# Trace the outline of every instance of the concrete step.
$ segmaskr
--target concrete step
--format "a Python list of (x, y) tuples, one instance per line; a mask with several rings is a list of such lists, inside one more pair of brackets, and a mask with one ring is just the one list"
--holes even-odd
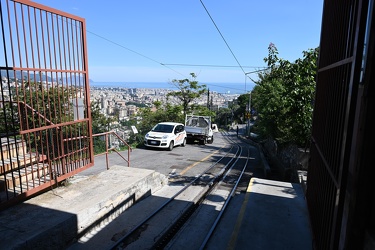
[(18, 168), (35, 163), (41, 162), (47, 159), (45, 155), (40, 155), (36, 153), (29, 153), (27, 154), (19, 154), (18, 157), (16, 156), (6, 159), (0, 161), (0, 174), (2, 174), (17, 170)]
[(18, 156), (16, 155), (18, 154), (23, 154), (27, 151), (26, 148), (26, 142), (18, 139), (17, 140), (10, 138), (1, 138), (1, 143), (0, 158), (0, 162), (4, 160), (6, 160), (10, 158)]
[(65, 249), (79, 234), (92, 232), (94, 235), (99, 228), (108, 224), (137, 201), (161, 189), (168, 181), (167, 177), (152, 170), (133, 168), (116, 165), (105, 171), (93, 176), (80, 178), (79, 175), (73, 177), (69, 185), (59, 187), (5, 210), (0, 213), (0, 227), (3, 231), (0, 235), (1, 249)]
[(9, 172), (5, 175), (4, 180), (0, 180), (0, 191), (5, 191), (6, 189), (14, 191), (14, 189), (19, 190), (27, 190), (39, 186), (41, 182), (44, 183), (50, 180), (49, 175), (49, 168), (48, 164), (38, 163), (22, 168), (18, 171)]

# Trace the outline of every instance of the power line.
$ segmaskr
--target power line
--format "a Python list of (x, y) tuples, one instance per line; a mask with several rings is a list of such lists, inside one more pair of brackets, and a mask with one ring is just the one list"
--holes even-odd
[[(220, 67), (237, 68), (241, 66), (229, 65), (216, 65), (198, 64), (183, 64), (173, 63), (175, 64), (169, 63), (162, 63), (162, 65), (166, 65), (181, 66), (185, 66), (202, 67)], [(267, 67), (261, 66), (242, 66), (242, 68), (265, 68)]]
[(235, 88), (231, 87), (223, 86), (212, 84), (206, 84), (208, 83), (204, 84), (208, 86), (213, 86), (221, 88), (230, 89), (234, 90), (245, 91), (243, 89)]
[(209, 12), (202, 1), (203, 0), (200, 0), (200, 1), (206, 12), (210, 18), (220, 35), (227, 46), (229, 50), (233, 56), (236, 61), (243, 72), (245, 74), (246, 74), (243, 68), (234, 54), (232, 50), (222, 34), (215, 22), (211, 16)]
[(167, 64), (164, 64), (156, 60), (142, 54), (138, 52), (128, 48), (118, 43), (104, 37), (88, 30), (86, 30), (87, 32), (92, 34), (100, 38), (117, 46), (127, 50), (131, 52), (147, 59), (165, 67), (169, 69), (182, 76), (186, 77), (187, 76), (167, 66)]

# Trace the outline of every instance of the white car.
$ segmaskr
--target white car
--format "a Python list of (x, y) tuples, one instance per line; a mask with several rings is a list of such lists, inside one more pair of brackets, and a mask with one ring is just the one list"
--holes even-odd
[(144, 145), (147, 147), (166, 148), (170, 151), (172, 151), (174, 146), (180, 145), (184, 147), (186, 144), (186, 132), (184, 126), (185, 125), (181, 123), (169, 122), (163, 122), (155, 125), (152, 130), (148, 132), (145, 136), (144, 141)]

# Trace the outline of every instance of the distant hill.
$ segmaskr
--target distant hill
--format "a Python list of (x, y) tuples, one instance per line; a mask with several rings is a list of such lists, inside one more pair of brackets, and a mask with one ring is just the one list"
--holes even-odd
[[(37, 75), (31, 74), (29, 75), (30, 79), (28, 80), (34, 81), (38, 81), (36, 82), (43, 81), (47, 81), (51, 82), (52, 80), (52, 78), (43, 74), (44, 75), (35, 74)], [(24, 73), (22, 77), (22, 75), (20, 71), (16, 71), (14, 74), (14, 71), (8, 71), (9, 73), (9, 78), (15, 78), (19, 79), (26, 78), (27, 80), (28, 75)], [(1, 70), (1, 77), (8, 77), (6, 70)]]
[[(29, 76), (24, 72), (22, 77), (22, 75), (20, 71), (16, 71), (14, 74), (14, 71), (8, 71), (9, 73), (9, 78), (26, 79), (29, 77), (31, 78), (27, 80), (38, 82), (44, 81), (49, 82), (57, 82), (57, 80), (51, 77), (44, 74), (40, 75), (41, 74), (30, 74)], [(6, 77), (8, 77), (6, 70), (1, 70), (1, 78)], [(63, 82), (66, 83), (66, 82), (70, 83), (72, 79), (68, 78), (62, 78)], [(79, 77), (76, 77), (76, 82), (79, 82)], [(81, 82), (83, 82), (83, 79), (81, 79)]]

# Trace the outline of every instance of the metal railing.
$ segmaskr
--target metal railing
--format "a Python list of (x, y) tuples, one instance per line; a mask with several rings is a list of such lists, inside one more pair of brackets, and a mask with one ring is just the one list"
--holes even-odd
[[(131, 146), (116, 133), (112, 131), (108, 131), (110, 132), (98, 133), (100, 134), (94, 134), (93, 137), (98, 137), (103, 136), (105, 141), (105, 152), (97, 154), (95, 156), (106, 155), (106, 161), (107, 171), (109, 168), (109, 156), (110, 151), (114, 151), (116, 153), (123, 159), (127, 162), (128, 167), (130, 167), (130, 158)], [(117, 139), (121, 141), (127, 148), (127, 159), (122, 156), (120, 152), (115, 148), (117, 147), (109, 147), (109, 136), (112, 135), (113, 135), (117, 137)]]

